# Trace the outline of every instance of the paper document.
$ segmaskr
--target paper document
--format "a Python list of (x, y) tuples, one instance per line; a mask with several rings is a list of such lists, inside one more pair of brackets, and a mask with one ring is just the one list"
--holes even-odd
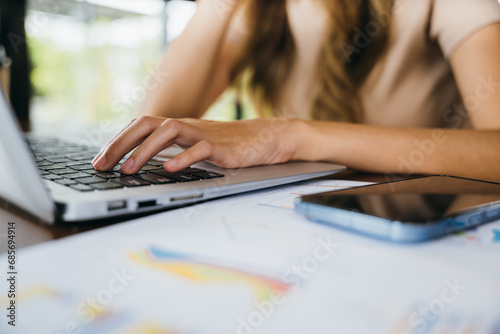
[[(311, 222), (293, 211), (294, 199), (300, 195), (358, 186), (364, 183), (328, 180), (312, 181), (239, 195), (158, 214), (22, 250), (18, 253), (17, 319), (15, 328), (6, 324), (8, 281), (2, 278), (2, 317), (0, 333), (79, 333), (83, 334), (120, 333), (245, 333), (357, 333), (499, 333), (500, 326), (500, 222), (487, 224), (473, 230), (420, 245), (395, 245), (360, 236)], [(2, 254), (0, 264), (7, 264), (7, 254)]]

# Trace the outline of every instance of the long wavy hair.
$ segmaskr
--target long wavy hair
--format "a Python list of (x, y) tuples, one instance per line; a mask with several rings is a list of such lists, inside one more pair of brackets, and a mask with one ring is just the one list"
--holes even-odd
[[(320, 85), (318, 93), (311, 108), (311, 118), (319, 120), (329, 120), (349, 122), (362, 122), (363, 118), (362, 108), (357, 97), (359, 88), (366, 78), (383, 52), (387, 43), (390, 18), (393, 0), (323, 0), (324, 7), (328, 14), (328, 26), (317, 63), (316, 77)], [(235, 84), (241, 81), (247, 72), (250, 76), (248, 83), (253, 98), (259, 111), (265, 110), (264, 106), (272, 106), (279, 100), (281, 89), (293, 66), (296, 58), (296, 48), (286, 12), (286, 0), (250, 0), (247, 10), (250, 35), (239, 58), (231, 72), (231, 78)]]

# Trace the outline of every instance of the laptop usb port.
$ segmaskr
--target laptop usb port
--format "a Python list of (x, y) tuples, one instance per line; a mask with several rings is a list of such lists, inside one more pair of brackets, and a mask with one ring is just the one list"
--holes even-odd
[(149, 200), (151, 201), (146, 201), (138, 202), (138, 209), (152, 207), (157, 206), (157, 201), (155, 200)]
[(173, 197), (169, 200), (172, 202), (182, 201), (187, 200), (198, 199), (203, 198), (203, 194), (190, 194), (192, 195), (188, 195), (176, 197)]
[(125, 209), (127, 208), (127, 202), (124, 200), (120, 200), (118, 201), (108, 202), (108, 212), (113, 211), (115, 211)]

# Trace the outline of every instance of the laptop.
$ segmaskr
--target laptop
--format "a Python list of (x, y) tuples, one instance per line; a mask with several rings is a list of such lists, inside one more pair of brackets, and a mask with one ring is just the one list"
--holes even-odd
[(163, 162), (176, 153), (167, 151), (149, 162), (137, 175), (125, 175), (119, 172), (119, 165), (111, 171), (103, 173), (95, 171), (90, 162), (100, 149), (77, 142), (65, 141), (54, 138), (40, 138), (23, 135), (4, 96), (0, 92), (0, 198), (23, 210), (44, 223), (52, 224), (57, 221), (74, 223), (105, 219), (109, 217), (119, 217), (161, 210), (167, 208), (176, 207), (215, 198), (275, 186), (328, 175), (344, 170), (343, 166), (328, 163), (304, 162), (293, 162), (284, 164), (237, 169), (224, 169), (205, 162), (198, 163), (178, 173), (168, 173), (162, 168)]

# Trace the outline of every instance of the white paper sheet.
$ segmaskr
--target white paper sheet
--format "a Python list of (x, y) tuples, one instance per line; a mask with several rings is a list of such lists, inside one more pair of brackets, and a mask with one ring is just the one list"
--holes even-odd
[[(293, 211), (293, 199), (300, 194), (326, 191), (362, 184), (343, 181), (315, 181), (245, 194), (171, 211), (29, 248), (19, 253), (18, 317), (16, 328), (8, 326), (5, 315), (0, 324), (0, 333), (221, 333), (466, 333), (498, 333), (500, 325), (500, 222), (487, 224), (472, 231), (419, 245), (395, 245), (359, 236), (310, 222)], [(4, 314), (7, 301), (3, 284), (1, 298)], [(5, 255), (0, 258), (2, 264), (7, 262)]]

